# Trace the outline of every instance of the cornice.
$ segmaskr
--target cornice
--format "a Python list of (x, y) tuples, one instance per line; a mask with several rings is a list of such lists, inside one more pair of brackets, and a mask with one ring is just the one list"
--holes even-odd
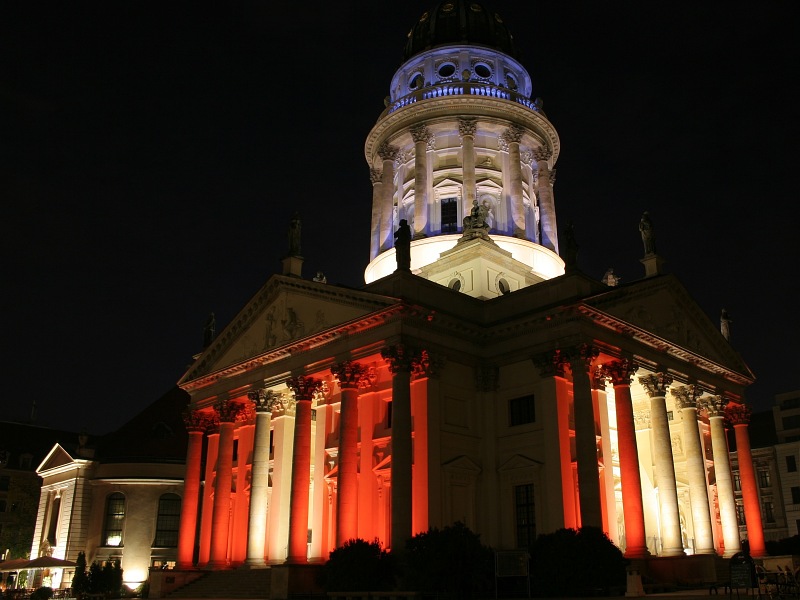
[(505, 123), (519, 124), (533, 133), (545, 136), (541, 141), (552, 151), (552, 160), (554, 165), (560, 153), (560, 141), (554, 126), (542, 115), (516, 103), (505, 99), (482, 96), (458, 95), (421, 100), (397, 110), (380, 119), (369, 133), (365, 146), (365, 157), (370, 166), (378, 148), (394, 134), (407, 129), (422, 122), (463, 117), (475, 117)]

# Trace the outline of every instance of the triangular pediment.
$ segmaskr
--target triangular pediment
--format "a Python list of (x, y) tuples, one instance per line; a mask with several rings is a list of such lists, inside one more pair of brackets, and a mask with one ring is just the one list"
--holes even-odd
[(397, 303), (395, 299), (332, 285), (284, 276), (273, 276), (198, 357), (181, 380), (183, 383), (295, 343), (321, 335), (326, 332)]
[(471, 472), (476, 474), (481, 472), (481, 468), (478, 464), (468, 457), (464, 455), (461, 455), (443, 464), (442, 467), (445, 470), (450, 471)]
[(37, 469), (37, 473), (41, 475), (45, 472), (64, 468), (75, 463), (75, 459), (59, 444), (55, 444), (54, 446), (40, 464)]
[(629, 325), (643, 336), (651, 336), (651, 342), (657, 345), (670, 344), (744, 375), (752, 376), (749, 369), (739, 355), (722, 335), (719, 329), (709, 318), (674, 276), (663, 276), (634, 283), (586, 300), (586, 304), (601, 310), (617, 322), (609, 325), (616, 328)]
[(537, 461), (523, 455), (515, 454), (499, 467), (498, 472), (505, 472), (523, 469), (527, 469), (532, 467), (537, 468), (541, 467), (543, 463)]

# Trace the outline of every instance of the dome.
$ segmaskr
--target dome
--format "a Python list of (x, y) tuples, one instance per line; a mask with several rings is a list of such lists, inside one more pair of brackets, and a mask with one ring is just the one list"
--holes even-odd
[(403, 57), (407, 60), (423, 51), (439, 46), (455, 44), (465, 44), (490, 47), (518, 59), (518, 53), (512, 37), (500, 15), (486, 3), (469, 0), (441, 0), (422, 15), (409, 33)]

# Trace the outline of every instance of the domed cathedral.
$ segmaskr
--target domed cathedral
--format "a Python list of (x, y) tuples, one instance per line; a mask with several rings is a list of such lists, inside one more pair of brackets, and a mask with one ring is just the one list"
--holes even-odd
[[(394, 233), (404, 219), (411, 230), (411, 270), (418, 275), (475, 297), (492, 298), (562, 274), (565, 266), (559, 255), (551, 172), (559, 153), (559, 139), (554, 128), (542, 112), (539, 100), (531, 100), (532, 83), (528, 72), (518, 61), (513, 39), (500, 15), (480, 2), (440, 2), (424, 13), (410, 31), (403, 62), (392, 79), (386, 108), (367, 138), (365, 154), (372, 171), (373, 197), (370, 262), (365, 275), (368, 284), (395, 271)], [(480, 238), (490, 244), (469, 243)]]
[[(385, 109), (368, 135), (364, 151), (373, 183), (370, 259), (364, 288), (357, 290), (303, 277), (298, 226), (293, 231), (283, 273), (272, 276), (219, 335), (213, 335), (179, 383), (192, 397), (186, 415), (189, 439), (178, 557), (179, 568), (287, 567), (323, 561), (349, 538), (376, 539), (398, 554), (412, 535), (461, 521), (497, 550), (526, 549), (539, 534), (588, 525), (602, 528), (629, 558), (678, 557), (703, 563), (691, 572), (713, 579), (714, 557), (741, 551), (739, 524), (745, 523), (752, 555), (764, 554), (764, 539), (749, 440), (745, 390), (754, 376), (717, 326), (704, 314), (675, 276), (663, 273), (646, 213), (640, 226), (643, 278), (621, 284), (612, 274), (597, 282), (577, 269), (574, 242), (566, 229), (559, 245), (551, 174), (559, 153), (559, 137), (532, 95), (531, 77), (517, 59), (509, 24), (486, 3), (444, 0), (421, 14), (410, 30), (404, 61), (392, 77)], [(735, 433), (742, 481), (731, 478), (727, 431)], [(743, 504), (736, 505), (735, 486), (742, 486)]]

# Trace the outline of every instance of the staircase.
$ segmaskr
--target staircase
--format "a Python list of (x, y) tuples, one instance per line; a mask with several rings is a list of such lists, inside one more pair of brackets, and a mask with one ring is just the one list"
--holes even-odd
[(202, 577), (178, 589), (167, 595), (168, 599), (187, 598), (197, 599), (210, 598), (241, 599), (268, 599), (270, 595), (271, 569), (243, 569), (216, 571), (210, 571)]

